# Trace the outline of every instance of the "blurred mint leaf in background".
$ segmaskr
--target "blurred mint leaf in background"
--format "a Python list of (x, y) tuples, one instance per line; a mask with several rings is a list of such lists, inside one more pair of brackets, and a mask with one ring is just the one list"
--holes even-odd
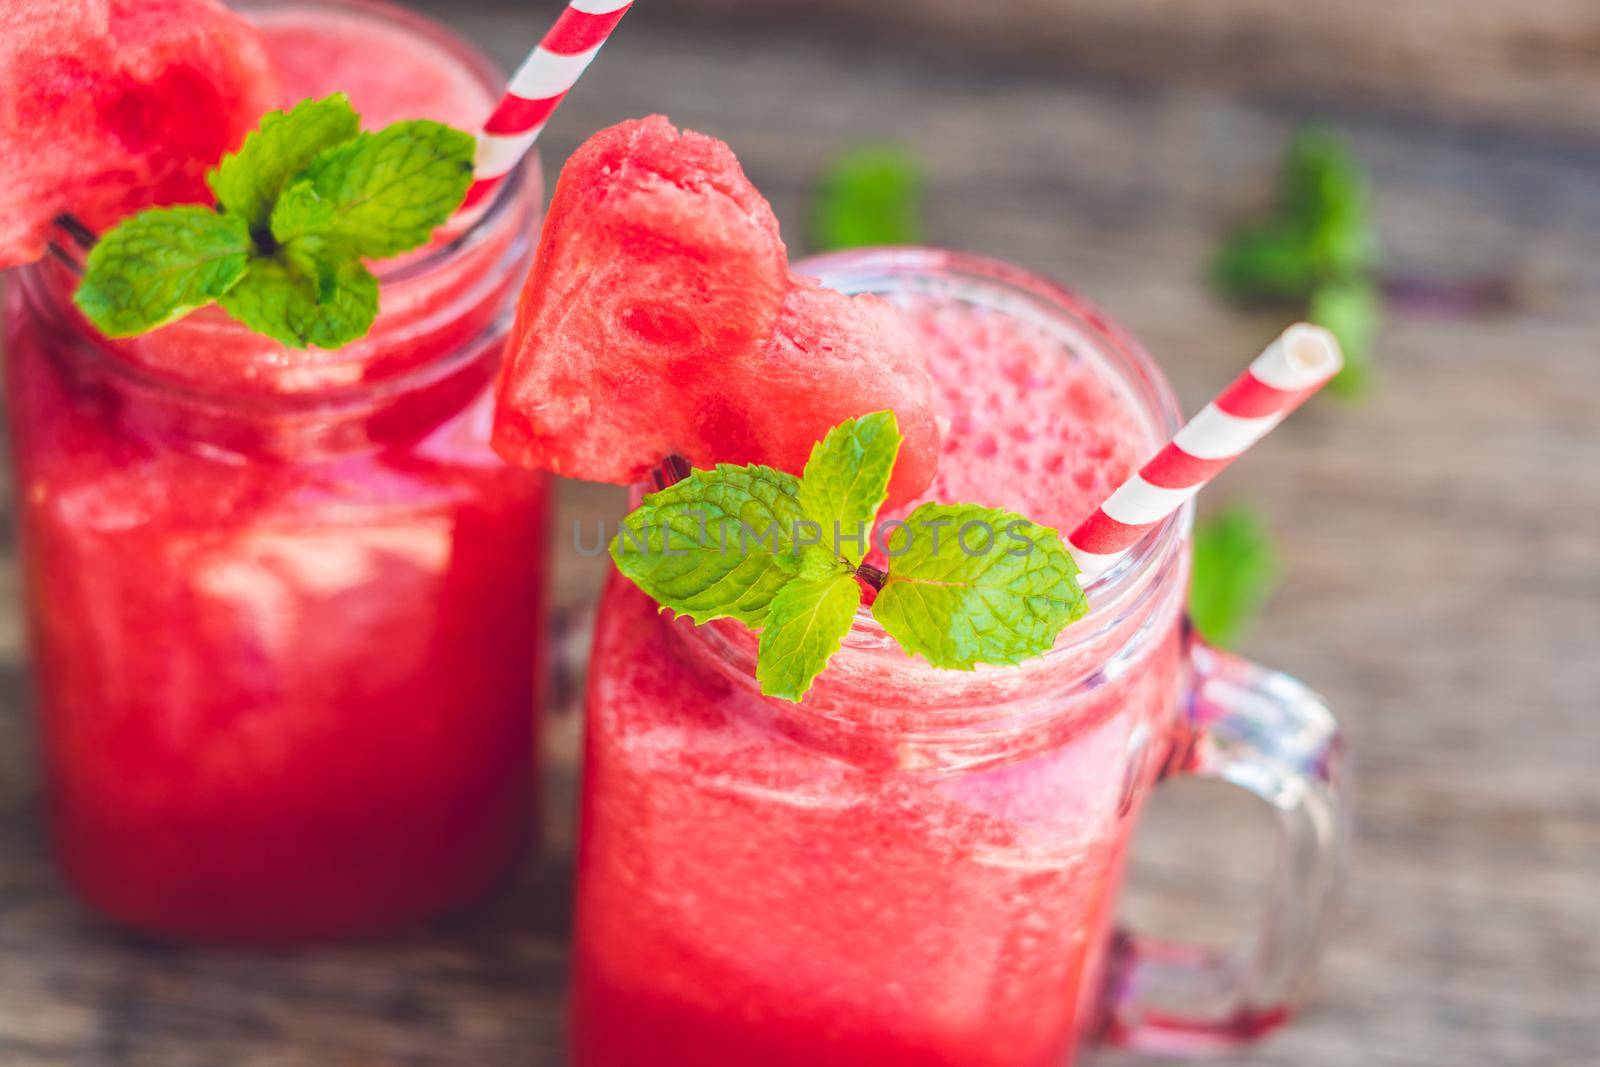
[(1306, 235), (1299, 226), (1283, 220), (1275, 220), (1236, 231), (1219, 250), (1213, 262), (1211, 275), (1213, 283), (1224, 296), (1239, 303), (1270, 301), (1300, 301), (1306, 299), (1316, 286), (1317, 279)]
[(1328, 385), (1339, 395), (1346, 398), (1357, 398), (1370, 390), (1373, 378), (1372, 344), (1383, 317), (1382, 300), (1371, 280), (1363, 278), (1349, 281), (1328, 282), (1318, 286), (1312, 294), (1308, 312), (1309, 321), (1328, 329), (1338, 338), (1345, 359), (1344, 366)]
[(1205, 640), (1220, 647), (1230, 648), (1245, 634), (1278, 585), (1280, 574), (1278, 559), (1271, 532), (1257, 510), (1243, 504), (1229, 504), (1201, 521), (1195, 529), (1189, 612), (1194, 625)]
[(1319, 281), (1356, 279), (1375, 269), (1378, 263), (1378, 244), (1371, 214), (1369, 179), (1346, 141), (1325, 127), (1311, 126), (1298, 130), (1290, 146), (1284, 169), (1281, 207), (1283, 214), (1304, 230), (1311, 266)]
[(823, 171), (812, 209), (812, 245), (815, 251), (828, 251), (861, 246), (916, 244), (922, 240), (921, 207), (923, 186), (922, 167), (916, 158), (904, 149), (890, 144), (852, 148), (834, 157)]
[(1277, 202), (1268, 216), (1239, 228), (1218, 249), (1211, 265), (1211, 282), (1224, 297), (1239, 303), (1291, 303), (1310, 306), (1310, 320), (1334, 331), (1345, 350), (1346, 366), (1331, 384), (1336, 394), (1354, 398), (1368, 390), (1372, 377), (1372, 343), (1383, 315), (1375, 275), (1380, 256), (1367, 174), (1345, 140), (1324, 126), (1309, 126), (1297, 131), (1287, 149)]

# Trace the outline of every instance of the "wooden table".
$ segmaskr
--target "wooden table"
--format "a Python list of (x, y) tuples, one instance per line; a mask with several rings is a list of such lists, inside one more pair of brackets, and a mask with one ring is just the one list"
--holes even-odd
[[(1600, 568), (1600, 144), (1578, 124), (1526, 134), (1493, 118), (1309, 90), (1291, 97), (1108, 70), (1078, 77), (1037, 60), (1023, 70), (930, 33), (898, 43), (797, 27), (680, 25), (660, 9), (639, 11), (548, 131), (548, 158), (560, 159), (587, 130), (652, 109), (731, 140), (799, 244), (805, 194), (824, 155), (842, 144), (893, 135), (927, 160), (931, 239), (998, 255), (1056, 276), (1098, 299), (1160, 357), (1191, 411), (1281, 324), (1221, 306), (1198, 280), (1220, 230), (1266, 201), (1285, 134), (1308, 114), (1336, 120), (1374, 169), (1391, 269), (1440, 281), (1506, 275), (1515, 283), (1513, 306), (1474, 318), (1400, 317), (1383, 333), (1383, 389), (1357, 408), (1318, 401), (1207, 496), (1249, 495), (1270, 515), (1287, 559), (1287, 583), (1245, 651), (1320, 688), (1343, 716), (1359, 763), (1355, 865), (1315, 1003), (1288, 1030), (1227, 1062), (1265, 1067), (1579, 1067), (1600, 1062)], [(579, 722), (569, 695), (550, 719), (549, 849), (511, 888), (474, 913), (389, 943), (266, 955), (160, 947), (109, 930), (64, 897), (39, 839), (14, 570), (0, 582), (0, 1066), (253, 1067), (260, 1065), (553, 1065), (559, 1063), (573, 761)], [(1210, 789), (1171, 787), (1143, 832), (1130, 911), (1143, 924), (1220, 939), (1247, 924), (1259, 888), (1265, 819), (1249, 802)], [(509, 62), (549, 11), (436, 1), (432, 3)], [(563, 555), (556, 585), (571, 694), (597, 572)], [(615, 492), (570, 486), (563, 519), (619, 509)], [(1148, 1061), (1120, 1051), (1093, 1060), (1122, 1067)]]

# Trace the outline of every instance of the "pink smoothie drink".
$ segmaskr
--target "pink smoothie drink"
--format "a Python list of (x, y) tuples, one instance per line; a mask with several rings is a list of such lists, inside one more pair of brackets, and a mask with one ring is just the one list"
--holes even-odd
[[(1066, 631), (1051, 654), (1016, 667), (940, 672), (900, 651), (866, 615), (801, 705), (760, 698), (753, 677), (753, 638), (738, 625), (674, 622), (630, 582), (614, 577), (601, 610), (591, 682), (578, 885), (573, 1040), (580, 1067), (813, 1067), (1059, 1067), (1094, 1024), (1106, 976), (1110, 923), (1130, 829), (1145, 795), (1182, 733), (1180, 607), (1187, 563), (1179, 537), (1165, 533), (1128, 568), (1088, 588), (1095, 612)], [(945, 432), (937, 476), (925, 498), (1007, 507), (1059, 529), (1071, 529), (1170, 432), (1175, 403), (1139, 349), (1075, 297), (1008, 267), (935, 252), (845, 254), (810, 264), (829, 286), (889, 296), (927, 351)]]
[[(407, 260), (373, 265), (382, 280), (382, 312), (370, 336), (339, 351), (289, 351), (209, 309), (145, 336), (110, 343), (72, 310), (69, 272), (48, 260), (12, 279), (6, 317), (8, 391), (46, 783), (56, 854), (73, 888), (116, 921), (160, 934), (266, 943), (384, 931), (469, 902), (505, 874), (529, 836), (532, 815), (536, 665), (546, 490), (543, 478), (507, 468), (488, 449), (488, 399), (511, 299), (526, 267), (540, 194), (532, 172), (479, 214)], [(500, 80), (482, 58), (419, 17), (365, 2), (253, 6), (281, 81), (283, 104), (344, 90), (370, 126), (421, 116), (473, 129), (492, 106)]]

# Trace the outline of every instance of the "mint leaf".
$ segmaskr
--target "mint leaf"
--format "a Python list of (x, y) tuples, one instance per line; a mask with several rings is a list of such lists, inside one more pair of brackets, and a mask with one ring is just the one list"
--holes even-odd
[(840, 646), (862, 601), (861, 580), (880, 587), (872, 612), (902, 647), (941, 668), (970, 669), (981, 663), (1010, 665), (1049, 651), (1062, 628), (1088, 611), (1074, 563), (1056, 532), (1008, 511), (967, 504), (923, 504), (888, 537), (889, 572), (862, 567), (861, 552), (833, 548), (831, 525), (838, 520), (869, 529), (884, 499), (901, 439), (893, 412), (881, 411), (840, 423), (813, 450), (802, 479), (767, 467), (719, 465), (644, 497), (609, 546), (619, 570), (663, 606), (698, 622), (733, 617), (760, 631), (756, 676), (764, 695), (800, 701)]
[(253, 244), (241, 220), (195, 205), (152, 209), (126, 219), (99, 240), (87, 257), (84, 276), (74, 296), (75, 303), (103, 334), (109, 337), (129, 337), (164, 325), (221, 296), (244, 276)]
[(710, 471), (694, 470), (689, 477), (645, 498), (625, 519), (609, 550), (620, 571), (662, 605), (699, 623), (729, 616), (757, 628), (764, 623), (773, 598), (793, 577), (825, 575), (835, 563), (819, 546), (821, 529), (808, 521), (798, 498), (799, 481), (792, 475), (763, 466), (736, 466), (723, 464)]
[(813, 246), (820, 251), (871, 245), (915, 244), (921, 241), (922, 227), (920, 221), (922, 178), (918, 161), (903, 149), (891, 146), (869, 146), (848, 151), (834, 158), (822, 177), (813, 210)]
[(420, 120), (396, 123), (377, 133), (367, 133), (318, 155), (304, 174), (317, 196), (327, 205), (315, 227), (306, 213), (297, 217), (301, 233), (313, 233), (355, 255), (372, 259), (390, 256), (423, 245), (461, 204), (472, 180), (476, 144), (471, 135), (436, 122)]
[(1235, 505), (1222, 509), (1197, 525), (1194, 537), (1189, 614), (1196, 628), (1207, 641), (1222, 647), (1232, 647), (1246, 631), (1277, 585), (1279, 568), (1270, 532), (1257, 512), (1245, 506)]
[(1378, 249), (1371, 215), (1368, 179), (1346, 142), (1327, 128), (1312, 126), (1296, 132), (1286, 159), (1281, 196), (1283, 214), (1303, 231), (1319, 280), (1352, 279), (1377, 267)]
[(206, 179), (221, 206), (230, 214), (240, 217), (258, 238), (268, 232), (274, 203), (289, 182), (306, 169), (319, 154), (360, 134), (360, 118), (342, 92), (322, 99), (307, 99), (288, 112), (278, 111), (265, 115), (258, 129), (249, 134), (237, 152), (224, 157)]
[(980, 663), (1008, 665), (1048, 652), (1062, 628), (1088, 611), (1077, 578), (1078, 569), (1055, 532), (1011, 512), (966, 504), (923, 504), (888, 539), (889, 575), (873, 606), (872, 613), (901, 646), (942, 668), (969, 669)]
[(879, 411), (838, 424), (814, 447), (804, 469), (798, 498), (808, 517), (822, 526), (826, 544), (834, 548), (853, 567), (859, 566), (866, 555), (874, 519), (885, 500), (892, 471), (903, 439), (892, 411)]
[(1268, 219), (1240, 228), (1219, 248), (1211, 266), (1212, 283), (1223, 295), (1238, 302), (1271, 301), (1309, 303), (1308, 319), (1335, 332), (1345, 350), (1345, 366), (1330, 384), (1333, 391), (1350, 399), (1366, 392), (1372, 382), (1372, 344), (1383, 313), (1375, 276), (1380, 257), (1366, 174), (1345, 141), (1325, 128), (1309, 127), (1297, 132), (1286, 155), (1278, 202)]
[(1308, 315), (1311, 322), (1329, 329), (1338, 339), (1344, 355), (1344, 366), (1328, 385), (1337, 394), (1348, 399), (1359, 397), (1371, 389), (1374, 374), (1372, 346), (1382, 318), (1382, 300), (1371, 282), (1364, 279), (1344, 282), (1332, 282), (1321, 285), (1312, 293)]
[(1237, 301), (1304, 301), (1322, 283), (1359, 279), (1375, 269), (1379, 256), (1367, 177), (1345, 142), (1331, 131), (1310, 126), (1296, 134), (1286, 153), (1277, 204), (1266, 218), (1239, 228), (1219, 249), (1212, 265), (1212, 281), (1224, 295)]
[(270, 230), (273, 240), (282, 246), (298, 240), (319, 237), (334, 223), (335, 206), (321, 198), (310, 181), (301, 179), (286, 187), (272, 208), (270, 219)]
[(852, 572), (841, 565), (832, 576), (812, 579), (798, 578), (790, 581), (772, 599), (758, 645), (757, 680), (763, 695), (799, 702), (828, 663), (852, 627), (855, 614), (861, 602), (861, 586)]
[(378, 282), (371, 272), (357, 260), (327, 257), (309, 248), (285, 249), (274, 257), (252, 259), (245, 278), (221, 297), (222, 306), (239, 322), (290, 347), (335, 349), (365, 335), (378, 313)]
[(471, 180), (475, 142), (471, 135), (431, 121), (400, 122), (372, 134), (360, 132), (359, 118), (342, 93), (267, 115), (237, 152), (225, 157), (206, 178), (220, 204), (216, 212), (201, 206), (151, 209), (124, 221), (91, 251), (84, 279), (74, 297), (86, 314), (107, 336), (126, 336), (150, 330), (208, 302), (219, 301), (240, 322), (289, 346), (336, 348), (367, 334), (378, 313), (378, 282), (360, 260), (397, 254), (425, 243), (459, 205)]
[(1240, 303), (1260, 301), (1298, 301), (1306, 299), (1317, 284), (1318, 271), (1308, 234), (1297, 224), (1274, 219), (1266, 224), (1241, 228), (1220, 248), (1213, 262), (1211, 273), (1213, 284), (1225, 297)]

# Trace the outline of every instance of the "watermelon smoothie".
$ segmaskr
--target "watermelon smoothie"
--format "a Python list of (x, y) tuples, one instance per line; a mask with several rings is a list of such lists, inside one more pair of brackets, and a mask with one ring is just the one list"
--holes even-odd
[[(942, 672), (899, 651), (864, 610), (838, 656), (798, 706), (760, 698), (754, 679), (754, 638), (738, 624), (673, 621), (633, 584), (614, 575), (602, 606), (592, 668), (579, 861), (572, 1038), (580, 1067), (756, 1065), (1043, 1067), (1064, 1064), (1096, 1018), (1107, 969), (1110, 924), (1130, 830), (1148, 790), (1185, 733), (1178, 697), (1187, 669), (1180, 620), (1186, 571), (1185, 510), (1125, 563), (1088, 587), (1093, 613), (1067, 629), (1051, 654), (1016, 667)], [(844, 253), (798, 266), (839, 290), (882, 293), (896, 304), (927, 350), (945, 433), (937, 477), (925, 498), (1013, 508), (1045, 524), (1070, 530), (1176, 427), (1177, 405), (1159, 373), (1135, 344), (1071, 294), (1002, 264), (934, 251)]]
[[(45, 778), (55, 850), (67, 879), (84, 898), (125, 925), (172, 936), (271, 943), (381, 932), (468, 903), (505, 874), (528, 839), (533, 817), (534, 710), (546, 497), (544, 478), (505, 467), (488, 448), (489, 396), (513, 297), (530, 258), (541, 190), (531, 168), (488, 207), (425, 250), (379, 266), (382, 312), (370, 336), (339, 351), (289, 352), (210, 308), (138, 339), (101, 339), (71, 308), (72, 274), (52, 259), (18, 273), (8, 291), (6, 340), (9, 406)], [(278, 71), (284, 104), (342, 89), (372, 127), (415, 116), (475, 127), (492, 106), (502, 78), (484, 59), (431, 23), (393, 8), (364, 3), (305, 3), (251, 8)]]

